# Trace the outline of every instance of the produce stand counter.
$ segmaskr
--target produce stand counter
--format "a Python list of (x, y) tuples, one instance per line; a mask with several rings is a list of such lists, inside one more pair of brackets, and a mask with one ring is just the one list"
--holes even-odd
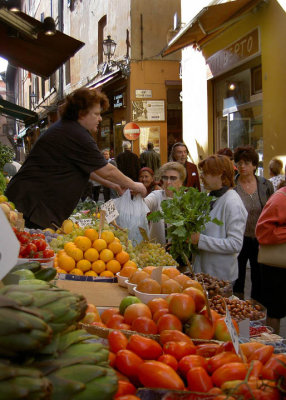
[(92, 303), (98, 307), (119, 307), (121, 300), (128, 295), (127, 289), (120, 287), (117, 283), (101, 282), (75, 281), (67, 280), (57, 280), (56, 285), (60, 288), (66, 289), (71, 291), (71, 292), (83, 295), (87, 300), (88, 303)]

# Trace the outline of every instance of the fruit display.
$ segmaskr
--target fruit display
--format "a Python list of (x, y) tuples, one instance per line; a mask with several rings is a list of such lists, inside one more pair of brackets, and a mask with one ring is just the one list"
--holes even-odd
[(123, 267), (129, 264), (133, 264), (137, 267), (135, 263), (131, 263), (129, 253), (125, 251), (120, 241), (111, 230), (103, 230), (100, 239), (98, 232), (92, 228), (88, 228), (83, 231), (83, 234), (75, 237), (73, 241), (65, 242), (63, 250), (58, 251), (55, 261), (55, 266), (59, 273), (68, 273), (76, 275), (82, 275), (96, 277), (114, 277), (121, 269)]
[(43, 262), (54, 257), (54, 251), (48, 247), (48, 244), (45, 239), (45, 235), (41, 233), (31, 233), (27, 231), (23, 231), (13, 228), (15, 234), (20, 244), (19, 258), (28, 259), (39, 259)]
[(216, 295), (221, 295), (225, 297), (228, 297), (232, 295), (232, 286), (230, 282), (225, 280), (221, 280), (208, 274), (204, 273), (199, 273), (193, 274), (187, 273), (192, 279), (196, 279), (197, 280), (202, 284), (203, 284), (210, 298)]
[(4, 213), (8, 220), (11, 226), (22, 230), (24, 229), (25, 222), (23, 218), (23, 214), (18, 212), (15, 208), (15, 205), (11, 202), (8, 199), (5, 195), (1, 194), (0, 195), (0, 207)]
[(161, 244), (143, 241), (135, 246), (134, 250), (135, 258), (131, 258), (142, 268), (150, 265), (155, 266), (178, 266), (178, 264), (173, 258), (165, 249)]
[(2, 279), (2, 283), (5, 285), (11, 284), (15, 284), (22, 280), (28, 280), (35, 279), (45, 281), (49, 281), (53, 280), (56, 276), (56, 272), (55, 268), (51, 267), (45, 267), (38, 261), (30, 261), (20, 264), (19, 264), (12, 268), (8, 274)]
[(210, 307), (221, 315), (225, 315), (225, 303), (229, 310), (231, 315), (235, 320), (239, 321), (248, 318), (252, 321), (263, 319), (265, 318), (265, 310), (263, 306), (250, 300), (242, 300), (235, 298), (223, 298), (217, 295), (210, 299)]

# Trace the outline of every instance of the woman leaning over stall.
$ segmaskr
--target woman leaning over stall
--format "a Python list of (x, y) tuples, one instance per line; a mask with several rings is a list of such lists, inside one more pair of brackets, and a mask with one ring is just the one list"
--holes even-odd
[(243, 146), (236, 149), (234, 153), (234, 159), (238, 169), (238, 174), (235, 179), (236, 185), (235, 189), (241, 198), (245, 207), (248, 212), (248, 216), (244, 235), (243, 246), (238, 257), (239, 275), (234, 287), (235, 294), (240, 298), (244, 298), (244, 292), (246, 269), (247, 263), (249, 259), (251, 270), (251, 280), (252, 284), (251, 291), (251, 298), (260, 302), (262, 301), (260, 268), (257, 260), (258, 252), (258, 242), (255, 235), (255, 227), (262, 210), (268, 199), (273, 193), (273, 186), (271, 182), (264, 178), (255, 175), (259, 160), (258, 155), (252, 146)]
[(243, 234), (247, 218), (247, 212), (238, 194), (233, 190), (234, 182), (233, 164), (228, 157), (221, 155), (213, 155), (200, 162), (198, 166), (201, 171), (201, 179), (204, 185), (205, 189), (209, 191), (209, 195), (214, 196), (215, 200), (211, 204), (211, 210), (210, 215), (212, 219), (216, 218), (223, 223), (220, 226), (212, 222), (207, 223), (205, 230), (201, 233), (195, 233), (191, 235), (191, 240), (193, 244), (197, 244), (199, 252), (195, 257), (194, 270), (196, 273), (201, 272), (207, 273), (215, 277), (233, 282), (237, 279), (238, 273), (238, 266), (237, 257), (242, 247), (243, 239)]
[[(161, 202), (166, 199), (173, 197), (173, 192), (169, 189), (172, 187), (178, 189), (182, 186), (184, 181), (186, 177), (186, 171), (183, 165), (177, 162), (168, 162), (162, 166), (159, 170), (159, 178), (162, 183), (162, 190), (156, 190), (150, 193), (144, 200), (148, 207), (151, 212), (161, 210)], [(158, 222), (150, 222), (150, 240), (152, 240), (163, 245), (167, 244), (166, 243), (165, 230), (165, 224), (163, 219)]]

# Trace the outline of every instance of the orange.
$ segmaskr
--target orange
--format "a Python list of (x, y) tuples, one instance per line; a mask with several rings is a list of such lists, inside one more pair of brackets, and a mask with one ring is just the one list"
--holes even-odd
[(69, 272), (71, 273), (69, 274), (79, 275), (83, 275), (83, 273), (80, 269), (76, 268), (75, 268)]
[(164, 268), (164, 274), (168, 275), (170, 279), (174, 279), (176, 276), (180, 275), (180, 271), (174, 267), (169, 267), (171, 268)]
[(91, 262), (87, 260), (81, 259), (83, 260), (78, 261), (77, 264), (77, 268), (84, 272), (85, 272), (91, 269)]
[(97, 277), (98, 275), (95, 271), (91, 270), (90, 270), (86, 272), (85, 273), (84, 275), (86, 276), (90, 276)]
[(73, 249), (76, 248), (75, 244), (72, 242), (67, 242), (66, 244), (65, 242), (64, 248), (65, 252), (70, 256), (73, 256), (70, 254)]
[(129, 260), (123, 264), (123, 267), (128, 267), (126, 266), (130, 267), (133, 267), (137, 269), (138, 267), (136, 263), (133, 261)]
[(99, 255), (98, 251), (94, 248), (89, 248), (89, 249), (85, 251), (84, 256), (85, 259), (91, 261), (89, 262), (93, 262), (97, 260), (98, 260), (99, 256)]
[(116, 260), (120, 262), (121, 265), (127, 262), (129, 259), (130, 258), (128, 253), (124, 251), (121, 251), (121, 252), (117, 254), (115, 258), (116, 258)]
[(59, 258), (58, 263), (59, 267), (67, 272), (69, 272), (75, 268), (75, 262), (73, 258), (67, 255), (61, 255)]
[(160, 294), (161, 292), (161, 287), (159, 283), (153, 279), (149, 278), (147, 278), (138, 283), (138, 284), (136, 289), (141, 292), (145, 293), (154, 294)]
[(59, 250), (57, 254), (58, 257), (62, 255), (67, 255), (67, 254), (64, 249), (60, 250)]
[(66, 271), (60, 268), (56, 268), (57, 272), (57, 273), (61, 273), (66, 274)]
[(105, 249), (100, 252), (100, 259), (106, 263), (114, 258), (113, 252), (112, 251), (108, 249)]
[(76, 261), (78, 261), (82, 259), (83, 259), (83, 251), (75, 246), (75, 248), (71, 250), (69, 255)]
[(114, 274), (110, 271), (106, 271), (108, 270), (104, 271), (100, 273), (100, 277), (114, 277)]
[(122, 251), (122, 246), (119, 241), (113, 240), (110, 244), (109, 242), (108, 249), (109, 249), (115, 254), (117, 254)]
[(136, 268), (131, 266), (123, 266), (122, 271), (121, 269), (120, 275), (126, 277), (130, 277), (133, 273), (134, 272), (136, 271)]
[(101, 238), (106, 241), (107, 244), (111, 243), (114, 239), (115, 237), (112, 231), (103, 231), (101, 235)]
[(92, 247), (95, 248), (98, 252), (102, 251), (102, 250), (107, 248), (107, 244), (105, 240), (101, 239), (97, 239), (93, 242)]
[(99, 274), (105, 270), (105, 263), (101, 260), (96, 260), (98, 261), (94, 261), (91, 266), (92, 270), (98, 274)]
[(118, 261), (113, 259), (108, 262), (107, 261), (106, 268), (107, 270), (113, 272), (111, 273), (115, 274), (121, 270), (121, 266), (119, 262)]
[(75, 245), (83, 251), (85, 251), (91, 247), (91, 241), (88, 237), (84, 236), (77, 236), (74, 240)]
[(91, 241), (92, 242), (97, 239), (98, 239), (98, 233), (95, 229), (91, 228), (84, 230), (84, 235), (90, 239)]
[(147, 272), (150, 276), (152, 272), (154, 272), (152, 271), (158, 267), (152, 266), (147, 266), (143, 268), (142, 271)]
[(116, 241), (120, 243), (120, 239), (119, 238), (115, 236), (114, 239), (114, 241)]

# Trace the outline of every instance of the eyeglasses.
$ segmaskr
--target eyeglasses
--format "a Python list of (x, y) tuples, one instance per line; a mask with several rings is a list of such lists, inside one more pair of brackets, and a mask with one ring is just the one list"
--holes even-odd
[(176, 176), (163, 176), (160, 178), (164, 181), (169, 181), (167, 180), (174, 181), (175, 181), (179, 178)]

